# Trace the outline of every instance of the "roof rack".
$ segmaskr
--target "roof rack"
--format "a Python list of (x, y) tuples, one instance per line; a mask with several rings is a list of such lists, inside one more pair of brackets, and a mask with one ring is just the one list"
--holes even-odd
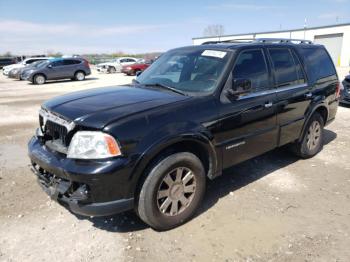
[(293, 43), (298, 42), (300, 44), (313, 44), (313, 42), (311, 40), (297, 39), (278, 38), (277, 38), (256, 38), (254, 42), (265, 43)]
[(219, 41), (208, 41), (201, 44), (204, 45), (210, 44), (229, 43), (290, 43), (297, 44), (295, 43), (302, 44), (313, 44), (313, 42), (309, 40), (297, 39), (274, 38), (248, 38), (246, 39), (235, 39)]

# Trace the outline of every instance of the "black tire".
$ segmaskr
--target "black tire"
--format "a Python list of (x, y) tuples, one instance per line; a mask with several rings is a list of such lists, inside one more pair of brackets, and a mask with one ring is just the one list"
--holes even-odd
[(111, 73), (116, 73), (116, 68), (114, 66), (110, 66), (108, 69), (108, 72)]
[(137, 76), (138, 73), (142, 71), (143, 70), (137, 69), (135, 71), (134, 69), (133, 75), (136, 76)]
[[(296, 142), (292, 145), (292, 149), (295, 154), (300, 157), (305, 159), (310, 158), (314, 156), (320, 152), (323, 148), (324, 123), (324, 121), (322, 117), (319, 113), (315, 112), (311, 117), (307, 123), (307, 124), (301, 138), (298, 142)], [(319, 129), (318, 142), (314, 144), (313, 148), (308, 147), (308, 142), (310, 139), (310, 129), (315, 123), (319, 125)]]
[[(183, 152), (173, 154), (154, 164), (150, 169), (140, 191), (137, 207), (137, 213), (142, 220), (156, 230), (167, 230), (173, 228), (182, 224), (189, 220), (194, 214), (202, 200), (205, 192), (206, 178), (205, 171), (202, 163), (194, 154), (187, 152)], [(166, 214), (161, 212), (159, 202), (163, 200), (158, 198), (158, 191), (164, 182), (164, 178), (170, 174), (173, 170), (181, 169), (193, 171), (192, 172), (194, 179), (189, 181), (194, 184), (193, 194), (189, 198), (191, 199), (187, 205), (182, 205), (182, 201), (176, 202), (177, 209), (180, 206), (178, 214)], [(184, 171), (184, 177), (181, 176), (181, 183), (183, 183), (186, 173)], [(172, 193), (172, 188), (169, 187), (168, 191)], [(174, 190), (174, 194), (177, 194), (178, 190)], [(166, 200), (171, 199), (170, 195), (164, 201)], [(169, 209), (173, 206), (169, 206)]]
[(81, 81), (85, 80), (85, 73), (82, 71), (77, 71), (74, 75), (74, 79), (77, 81)]
[(34, 75), (33, 79), (33, 83), (37, 85), (40, 85), (45, 84), (46, 81), (46, 77), (42, 74), (38, 74)]

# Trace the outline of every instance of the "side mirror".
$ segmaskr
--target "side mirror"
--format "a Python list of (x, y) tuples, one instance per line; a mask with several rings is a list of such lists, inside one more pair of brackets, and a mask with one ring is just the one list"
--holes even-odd
[(52, 67), (52, 65), (50, 64), (46, 67), (51, 69)]
[(231, 96), (237, 97), (237, 96), (245, 94), (251, 91), (252, 86), (251, 85), (251, 81), (248, 79), (239, 78), (237, 79), (233, 79), (232, 84), (232, 88), (227, 90), (227, 94)]
[(141, 76), (142, 71), (138, 71), (136, 72), (136, 76), (137, 78), (140, 74)]

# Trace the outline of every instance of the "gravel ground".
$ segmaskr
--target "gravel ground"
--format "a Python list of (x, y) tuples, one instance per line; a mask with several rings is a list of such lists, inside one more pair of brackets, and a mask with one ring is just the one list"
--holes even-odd
[(106, 75), (94, 73), (86, 81), (80, 82), (63, 81), (50, 83), (43, 86), (36, 86), (0, 76), (0, 261), (184, 261), (350, 261), (350, 108), (340, 107), (335, 122), (326, 129), (325, 144), (324, 150), (311, 160), (300, 160), (284, 149), (279, 149), (239, 165), (225, 172), (223, 176), (209, 183), (206, 197), (198, 214), (193, 220), (178, 228), (165, 232), (157, 232), (147, 227), (131, 212), (105, 218), (84, 218), (75, 216), (59, 205), (49, 199), (36, 183), (34, 175), (29, 171), (26, 144), (37, 126), (37, 113), (41, 103), (45, 100), (60, 94), (83, 89), (129, 83), (132, 78), (120, 74)]

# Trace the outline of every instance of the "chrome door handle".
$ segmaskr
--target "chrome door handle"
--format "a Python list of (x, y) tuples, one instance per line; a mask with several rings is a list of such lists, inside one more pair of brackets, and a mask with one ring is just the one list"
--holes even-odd
[(273, 106), (273, 103), (271, 102), (267, 102), (269, 103), (265, 103), (265, 108), (269, 108)]
[(308, 93), (306, 94), (305, 95), (306, 98), (310, 98), (314, 95), (312, 93)]

